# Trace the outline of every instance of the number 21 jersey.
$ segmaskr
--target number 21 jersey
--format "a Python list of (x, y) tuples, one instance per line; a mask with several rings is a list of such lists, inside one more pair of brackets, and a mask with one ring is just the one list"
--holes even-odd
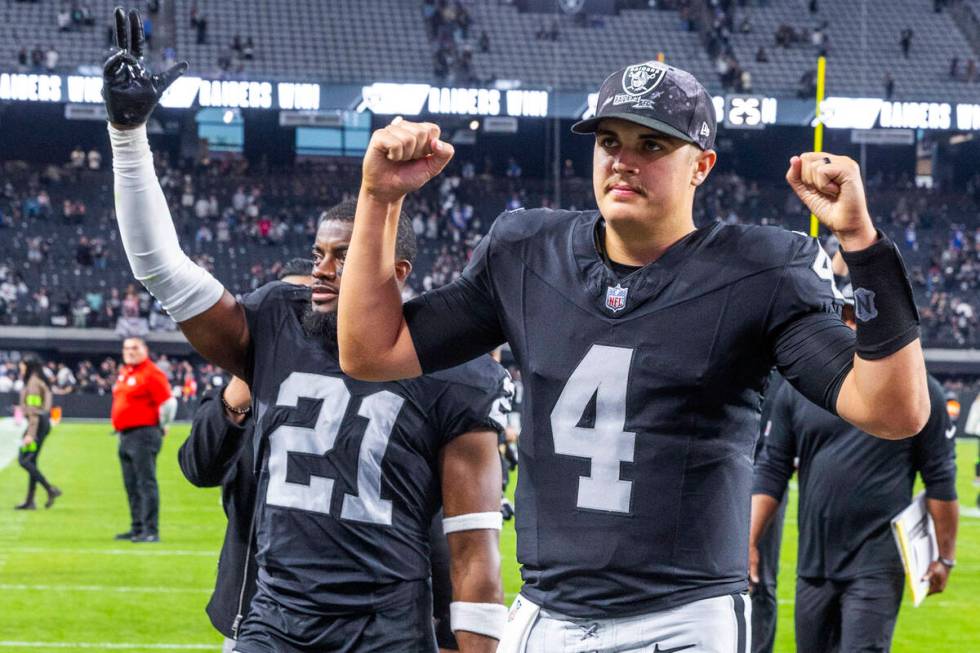
[(374, 383), (357, 381), (341, 373), (334, 348), (304, 333), (299, 315), (309, 300), (309, 291), (288, 284), (272, 283), (243, 298), (252, 344), (246, 379), (252, 389), (261, 472), (258, 490), (256, 528), (259, 591), (292, 611), (337, 614), (371, 611), (394, 599), (399, 581), (426, 581), (430, 570), (428, 529), (442, 499), (438, 467), (438, 451), (455, 437), (474, 430), (502, 430), (502, 410), (507, 408), (510, 381), (505, 371), (488, 356), (440, 373), (402, 382)]

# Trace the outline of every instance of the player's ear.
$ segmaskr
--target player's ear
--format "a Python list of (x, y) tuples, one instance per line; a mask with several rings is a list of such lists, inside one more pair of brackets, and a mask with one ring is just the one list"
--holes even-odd
[(395, 265), (396, 271), (396, 278), (399, 284), (403, 284), (410, 274), (412, 270), (412, 264), (407, 260), (398, 260)]
[(714, 166), (717, 160), (717, 153), (713, 150), (706, 150), (702, 151), (694, 146), (688, 146), (693, 148), (696, 152), (693, 164), (693, 172), (691, 182), (693, 186), (697, 187), (704, 183)]

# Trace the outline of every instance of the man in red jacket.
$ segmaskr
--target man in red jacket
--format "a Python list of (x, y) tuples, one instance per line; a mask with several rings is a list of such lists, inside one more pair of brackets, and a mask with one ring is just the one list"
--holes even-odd
[(155, 470), (156, 458), (161, 448), (167, 414), (171, 412), (175, 403), (169, 382), (163, 372), (149, 359), (146, 343), (139, 337), (124, 340), (122, 353), (124, 365), (120, 367), (113, 391), (111, 418), (113, 427), (120, 435), (119, 454), (131, 515), (131, 527), (129, 531), (116, 535), (116, 539), (137, 542), (159, 542), (158, 524), (159, 496)]

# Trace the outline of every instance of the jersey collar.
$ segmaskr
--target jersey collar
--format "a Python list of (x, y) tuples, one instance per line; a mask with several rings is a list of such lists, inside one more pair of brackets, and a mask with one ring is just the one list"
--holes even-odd
[(679, 272), (680, 268), (689, 257), (690, 253), (718, 228), (718, 223), (694, 230), (672, 245), (656, 260), (621, 278), (608, 267), (601, 252), (597, 248), (597, 237), (599, 230), (604, 228), (604, 220), (598, 211), (583, 213), (573, 229), (573, 255), (587, 292), (594, 304), (604, 316), (615, 319), (628, 315), (661, 292)]

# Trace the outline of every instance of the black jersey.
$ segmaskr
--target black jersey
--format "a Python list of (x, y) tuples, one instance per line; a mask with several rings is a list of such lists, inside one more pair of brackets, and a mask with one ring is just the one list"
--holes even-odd
[(335, 349), (305, 334), (298, 313), (309, 300), (309, 291), (276, 281), (243, 298), (252, 344), (246, 374), (252, 392), (260, 466), (256, 523), (259, 592), (288, 609), (302, 613), (343, 614), (379, 609), (394, 601), (399, 581), (425, 581), (430, 574), (428, 529), (442, 501), (437, 452), (454, 437), (473, 430), (502, 430), (506, 372), (488, 356), (440, 373), (403, 382), (371, 383), (354, 380), (341, 373)]
[(550, 609), (578, 617), (619, 616), (664, 609), (700, 599), (745, 590), (753, 451), (759, 432), (760, 391), (772, 366), (816, 401), (832, 409), (842, 382), (853, 362), (854, 334), (840, 321), (840, 297), (834, 286), (829, 257), (812, 238), (775, 228), (713, 225), (694, 231), (668, 249), (657, 261), (620, 277), (604, 263), (596, 247), (599, 213), (543, 210), (506, 212), (495, 223), (459, 280), (406, 303), (405, 315), (424, 371), (459, 363), (508, 340), (521, 369), (525, 392), (519, 449), (522, 468), (516, 493), (518, 548), (527, 597)]
[(955, 427), (950, 425), (941, 384), (929, 377), (931, 416), (922, 432), (915, 437), (898, 440), (877, 439), (809, 401), (785, 383), (776, 395), (771, 416), (771, 430), (757, 464), (754, 491), (781, 499), (794, 468), (794, 458), (799, 460), (799, 540), (798, 575), (802, 577), (847, 580), (885, 570), (901, 573), (902, 567), (889, 522), (910, 503), (916, 473), (921, 474), (929, 498), (946, 501), (956, 500)]

